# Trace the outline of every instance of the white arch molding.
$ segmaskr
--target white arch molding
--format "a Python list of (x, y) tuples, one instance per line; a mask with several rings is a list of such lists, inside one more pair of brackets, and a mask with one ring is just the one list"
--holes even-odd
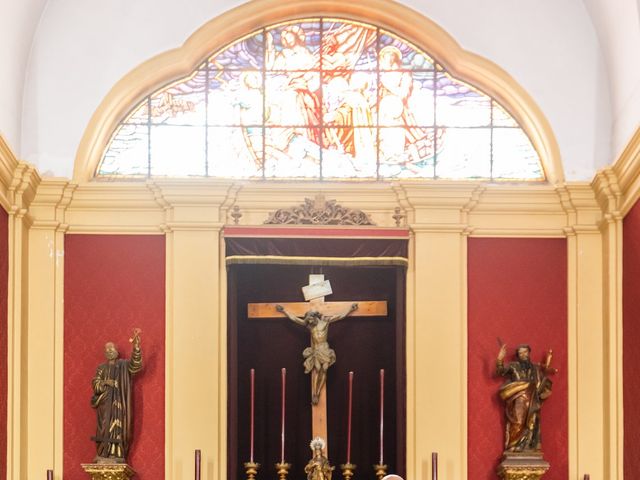
[(84, 133), (76, 155), (73, 179), (79, 182), (89, 181), (93, 178), (103, 152), (119, 122), (134, 105), (167, 82), (189, 74), (212, 52), (250, 32), (269, 24), (310, 16), (337, 16), (358, 21), (369, 22), (392, 31), (433, 55), (453, 76), (478, 87), (506, 108), (527, 134), (539, 156), (548, 181), (553, 184), (564, 183), (564, 177), (558, 146), (549, 124), (539, 108), (528, 94), (509, 74), (489, 60), (462, 49), (452, 37), (432, 21), (412, 9), (389, 0), (374, 0), (362, 6), (333, 0), (295, 0), (284, 5), (276, 0), (255, 0), (231, 10), (209, 21), (188, 38), (182, 46), (155, 56), (137, 67), (116, 83), (95, 111)]

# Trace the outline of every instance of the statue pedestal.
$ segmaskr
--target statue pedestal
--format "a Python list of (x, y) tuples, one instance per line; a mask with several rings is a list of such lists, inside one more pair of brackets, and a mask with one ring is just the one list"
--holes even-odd
[(84, 470), (91, 478), (91, 480), (128, 480), (134, 477), (136, 473), (128, 464), (94, 464), (80, 464)]
[(520, 453), (512, 452), (506, 452), (503, 457), (502, 461), (498, 467), (497, 472), (499, 477), (504, 480), (538, 480), (550, 469), (550, 464), (544, 460), (541, 452), (524, 452)]

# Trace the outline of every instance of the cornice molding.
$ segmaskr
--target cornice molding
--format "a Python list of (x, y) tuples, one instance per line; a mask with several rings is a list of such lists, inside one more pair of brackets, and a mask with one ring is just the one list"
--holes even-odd
[(336, 16), (364, 22), (372, 22), (401, 36), (433, 55), (452, 75), (477, 86), (497, 100), (516, 120), (528, 134), (541, 159), (548, 181), (554, 184), (563, 183), (564, 177), (558, 144), (548, 121), (530, 95), (504, 70), (485, 58), (465, 50), (441, 27), (415, 10), (390, 0), (370, 0), (366, 2), (347, 2), (336, 0), (253, 0), (230, 10), (206, 23), (187, 39), (181, 47), (168, 51), (150, 59), (134, 69), (117, 82), (98, 107), (85, 130), (76, 155), (73, 179), (80, 182), (92, 180), (102, 154), (118, 123), (135, 104), (167, 82), (186, 76), (212, 52), (257, 29), (269, 24), (311, 16)]
[(459, 232), (475, 236), (563, 236), (575, 231), (585, 232), (596, 228), (610, 204), (615, 204), (616, 198), (609, 177), (603, 173), (596, 183), (598, 195), (594, 194), (594, 186), (586, 183), (562, 185), (500, 185), (463, 182), (435, 182), (420, 184), (412, 182), (347, 184), (327, 184), (224, 182), (207, 179), (202, 181), (153, 181), (133, 183), (109, 183), (93, 182), (81, 184), (57, 179), (45, 179), (40, 182), (29, 210), (34, 219), (34, 228), (52, 228), (70, 233), (159, 233), (180, 230), (218, 230), (220, 226), (235, 224), (229, 213), (237, 205), (242, 213), (242, 226), (261, 225), (271, 210), (289, 206), (311, 195), (320, 194), (371, 214), (373, 221), (384, 227), (394, 226), (393, 215), (398, 207), (406, 217), (406, 225), (415, 231)]
[[(611, 168), (615, 174), (619, 190), (622, 196), (619, 203), (619, 209), (622, 216), (624, 217), (640, 198), (640, 126), (635, 132), (624, 150), (612, 167), (605, 168), (596, 174), (596, 178), (602, 173)], [(611, 177), (610, 173), (606, 174)]]

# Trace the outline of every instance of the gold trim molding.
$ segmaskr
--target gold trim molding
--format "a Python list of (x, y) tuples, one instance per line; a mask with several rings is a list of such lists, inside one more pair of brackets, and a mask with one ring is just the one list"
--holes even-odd
[(146, 61), (131, 71), (115, 84), (94, 113), (84, 133), (76, 155), (73, 179), (79, 182), (89, 181), (93, 178), (103, 152), (113, 131), (132, 106), (167, 82), (187, 75), (210, 53), (262, 26), (308, 16), (338, 16), (364, 22), (371, 22), (396, 33), (429, 52), (454, 76), (477, 86), (493, 97), (510, 112), (527, 133), (539, 155), (548, 181), (554, 185), (565, 182), (558, 144), (547, 119), (529, 94), (503, 69), (487, 59), (465, 50), (441, 27), (415, 10), (389, 0), (370, 0), (366, 2), (347, 2), (336, 0), (292, 0), (284, 3), (279, 0), (254, 0), (230, 10), (206, 23), (188, 38), (181, 47), (165, 52)]

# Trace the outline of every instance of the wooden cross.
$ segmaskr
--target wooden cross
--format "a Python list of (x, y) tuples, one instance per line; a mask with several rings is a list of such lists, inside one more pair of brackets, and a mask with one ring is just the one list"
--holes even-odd
[[(275, 318), (283, 316), (287, 316), (298, 324), (305, 325), (305, 316), (311, 312), (317, 312), (325, 317), (364, 316), (387, 316), (387, 301), (358, 301), (356, 310), (350, 310), (354, 302), (347, 301), (335, 302), (324, 302), (324, 295), (331, 294), (329, 282), (324, 280), (324, 275), (312, 273), (309, 277), (309, 285), (302, 289), (308, 302), (272, 303), (248, 303), (248, 318), (252, 319), (259, 318)], [(327, 443), (327, 414), (326, 381), (321, 389), (316, 402), (312, 402), (312, 437), (322, 437)], [(317, 371), (312, 369), (311, 382), (311, 390), (313, 396), (317, 378)], [(281, 311), (276, 307), (282, 307), (286, 312)], [(313, 337), (310, 344), (314, 345)]]

